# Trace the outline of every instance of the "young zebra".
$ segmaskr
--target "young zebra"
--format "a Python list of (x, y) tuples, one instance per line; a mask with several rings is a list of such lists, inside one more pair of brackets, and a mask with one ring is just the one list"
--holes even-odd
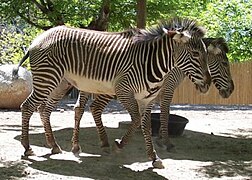
[(22, 116), (22, 127), (21, 142), (25, 149), (25, 155), (29, 155), (33, 154), (29, 142), (28, 134), (29, 120), (34, 111), (43, 103), (60, 84), (64, 78), (70, 83), (82, 91), (90, 93), (116, 95), (117, 97), (131, 115), (132, 119), (132, 124), (127, 133), (122, 140), (120, 146), (126, 144), (129, 138), (141, 122), (142, 131), (145, 138), (146, 149), (148, 157), (153, 160), (153, 166), (159, 168), (163, 167), (162, 162), (154, 150), (147, 125), (150, 120), (146, 118), (142, 119), (144, 112), (151, 107), (152, 100), (156, 98), (161, 88), (167, 73), (174, 67), (179, 67), (203, 93), (209, 89), (210, 76), (207, 69), (206, 58), (206, 49), (202, 39), (204, 32), (201, 27), (197, 25), (195, 21), (184, 19), (175, 18), (171, 20), (161, 24), (155, 28), (148, 30), (133, 31), (129, 33), (111, 33), (71, 28), (63, 26), (50, 29), (39, 36), (33, 41), (26, 56), (20, 61), (19, 67), (29, 55), (33, 79), (33, 91), (21, 106)]

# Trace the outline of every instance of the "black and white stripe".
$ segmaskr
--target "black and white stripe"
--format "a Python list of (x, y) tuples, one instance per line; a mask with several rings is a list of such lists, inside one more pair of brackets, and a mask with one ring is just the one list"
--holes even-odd
[[(206, 63), (206, 49), (201, 39), (204, 33), (195, 21), (188, 20), (174, 19), (149, 30), (129, 30), (128, 32), (116, 33), (107, 33), (95, 31), (63, 27), (57, 27), (45, 32), (36, 39), (32, 44), (29, 51), (34, 90), (31, 95), (22, 105), (22, 143), (26, 150), (25, 154), (29, 155), (31, 152), (28, 139), (28, 127), (29, 119), (33, 111), (49, 97), (51, 93), (62, 81), (64, 77), (73, 85), (85, 92), (111, 94), (117, 95), (118, 98), (132, 116), (133, 122), (129, 130), (117, 146), (122, 147), (127, 144), (128, 140), (135, 128), (140, 124), (140, 120), (145, 110), (149, 109), (151, 101), (157, 96), (166, 74), (175, 66), (179, 68), (198, 86), (208, 88), (209, 76)], [(145, 137), (148, 156), (152, 158), (155, 167), (161, 167), (162, 165), (153, 148), (148, 132), (148, 119), (143, 119), (142, 126)], [(82, 84), (86, 82), (91, 84)], [(196, 51), (196, 59), (194, 56)]]

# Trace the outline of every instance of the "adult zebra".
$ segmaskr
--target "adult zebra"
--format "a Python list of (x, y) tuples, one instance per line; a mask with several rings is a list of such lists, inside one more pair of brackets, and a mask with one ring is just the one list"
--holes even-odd
[[(33, 91), (27, 99), (21, 104), (22, 118), (22, 127), (21, 142), (25, 149), (25, 155), (29, 155), (33, 154), (32, 150), (29, 144), (28, 132), (29, 126), (29, 119), (38, 106), (42, 104), (51, 93), (61, 82), (63, 78), (82, 91), (92, 93), (116, 95), (121, 102), (131, 115), (132, 119), (131, 131), (142, 122), (142, 129), (145, 139), (148, 157), (153, 160), (153, 166), (159, 168), (163, 167), (162, 163), (153, 148), (148, 128), (146, 126), (148, 120), (141, 118), (144, 113), (150, 106), (151, 102), (158, 94), (163, 83), (164, 77), (174, 66), (178, 67), (200, 88), (202, 92), (206, 92), (209, 88), (210, 76), (207, 69), (206, 58), (206, 48), (202, 41), (204, 33), (201, 27), (197, 25), (195, 21), (184, 19), (175, 18), (171, 20), (161, 24), (155, 28), (148, 30), (131, 31), (134, 35), (125, 32), (117, 33), (111, 33), (73, 28), (69, 28), (64, 26), (53, 28), (43, 33), (34, 40), (28, 51), (33, 79)], [(19, 66), (24, 62), (28, 55), (27, 55), (20, 61)], [(122, 140), (122, 144), (126, 143), (126, 139)]]
[[(203, 40), (207, 48), (208, 54), (208, 65), (212, 81), (215, 86), (219, 91), (219, 95), (223, 98), (227, 98), (231, 95), (234, 90), (234, 85), (231, 74), (230, 69), (229, 61), (226, 54), (228, 53), (228, 46), (226, 42), (223, 38), (204, 38)], [(178, 68), (174, 68), (169, 74), (169, 75), (165, 81), (168, 81), (169, 86), (165, 86), (160, 93), (158, 98), (160, 103), (160, 126), (159, 139), (157, 139), (157, 143), (161, 146), (163, 146), (168, 150), (174, 146), (171, 142), (168, 136), (168, 123), (170, 111), (170, 106), (173, 96), (175, 90), (184, 79), (185, 75)], [(145, 115), (150, 116), (150, 111)]]
[[(209, 70), (215, 87), (219, 90), (219, 94), (224, 98), (228, 98), (232, 93), (234, 89), (234, 85), (230, 71), (229, 61), (226, 55), (228, 52), (228, 46), (223, 38), (203, 38), (204, 44), (206, 45), (208, 52), (207, 51), (208, 64)], [(169, 75), (165, 78), (163, 86), (161, 91), (156, 99), (156, 101), (160, 102), (161, 111), (160, 118), (161, 126), (160, 139), (157, 141), (159, 145), (164, 146), (169, 150), (173, 146), (170, 142), (168, 135), (168, 125), (169, 109), (170, 105), (174, 92), (175, 88), (185, 79), (185, 75), (179, 68), (175, 67), (167, 74)], [(41, 105), (39, 109), (40, 115), (45, 128), (47, 142), (52, 148), (52, 152), (57, 153), (61, 152), (60, 148), (56, 142), (52, 133), (50, 122), (49, 118), (52, 111), (58, 102), (73, 86), (66, 81), (67, 80), (63, 80), (56, 90), (54, 90), (48, 100)], [(105, 107), (108, 103), (114, 96), (105, 94), (97, 95), (90, 107), (92, 113), (96, 124), (102, 147), (104, 151), (109, 151), (109, 144), (107, 134), (104, 127), (101, 119), (101, 115)], [(84, 107), (89, 97), (89, 93), (84, 92), (80, 91), (78, 99), (75, 106), (75, 126), (73, 134), (72, 143), (72, 153), (79, 153), (81, 149), (79, 143), (79, 126), (81, 118), (84, 112)]]

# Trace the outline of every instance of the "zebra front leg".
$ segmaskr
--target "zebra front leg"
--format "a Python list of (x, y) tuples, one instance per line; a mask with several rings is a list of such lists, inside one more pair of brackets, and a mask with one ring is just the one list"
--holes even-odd
[(122, 104), (128, 112), (130, 114), (132, 122), (131, 123), (125, 134), (121, 139), (117, 139), (115, 140), (116, 146), (118, 149), (119, 150), (123, 148), (129, 141), (132, 136), (136, 130), (140, 125), (140, 115), (139, 111), (138, 104), (134, 96), (134, 94), (131, 90), (124, 88), (128, 86), (122, 84), (122, 87), (117, 88), (118, 91), (116, 92), (118, 98)]
[(79, 94), (77, 101), (74, 108), (75, 114), (75, 124), (73, 132), (72, 141), (72, 149), (71, 151), (75, 154), (79, 154), (81, 151), (81, 146), (79, 144), (79, 138), (80, 122), (83, 115), (84, 114), (85, 106), (88, 100), (88, 98), (90, 94), (82, 91), (80, 91)]
[(97, 96), (92, 104), (91, 103), (90, 109), (93, 116), (94, 120), (96, 124), (97, 131), (100, 138), (101, 143), (101, 147), (104, 153), (110, 153), (110, 145), (109, 143), (107, 134), (102, 122), (101, 117), (103, 111), (106, 106), (113, 97), (114, 96), (106, 95), (101, 95)]
[(135, 132), (136, 130), (140, 125), (140, 120), (133, 120), (133, 119), (132, 117), (132, 121), (124, 136), (123, 135), (121, 139), (116, 139), (115, 142), (118, 149), (119, 150), (123, 149), (124, 146), (127, 145), (130, 140), (132, 136)]
[(160, 126), (159, 137), (156, 142), (157, 142), (157, 145), (164, 148), (168, 151), (170, 151), (174, 146), (171, 141), (169, 137), (168, 128), (169, 112), (169, 106), (167, 107), (168, 106), (164, 107), (163, 108), (161, 104), (160, 122)]
[(151, 161), (152, 159), (152, 163), (153, 167), (161, 169), (164, 168), (164, 167), (161, 160), (157, 155), (154, 149), (154, 148), (151, 137), (151, 109), (152, 105), (145, 110), (145, 112), (142, 117), (141, 122), (141, 129), (145, 140), (146, 150), (148, 156)]
[[(170, 106), (174, 92), (174, 91), (179, 84), (183, 79), (184, 75), (179, 71), (178, 73), (173, 73), (179, 77), (177, 77), (171, 78), (173, 77), (172, 75), (174, 74), (169, 74), (169, 76), (165, 78), (165, 80), (163, 88), (161, 94), (159, 98), (160, 102), (160, 107), (161, 111), (160, 114), (160, 124), (159, 139), (157, 139), (157, 144), (162, 147), (166, 148), (167, 151), (170, 151), (174, 146), (171, 141), (169, 137), (168, 128), (168, 124), (170, 112)], [(172, 70), (175, 72), (176, 69)]]

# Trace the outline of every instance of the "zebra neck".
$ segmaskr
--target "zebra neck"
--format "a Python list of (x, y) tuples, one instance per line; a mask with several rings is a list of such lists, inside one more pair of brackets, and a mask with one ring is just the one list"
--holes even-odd
[(174, 67), (174, 62), (172, 53), (173, 45), (172, 41), (171, 39), (164, 36), (163, 38), (152, 42), (149, 42), (146, 46), (145, 55), (146, 59), (145, 64), (145, 69), (147, 77), (146, 76), (146, 81), (152, 83), (157, 83), (163, 81), (164, 76)]

